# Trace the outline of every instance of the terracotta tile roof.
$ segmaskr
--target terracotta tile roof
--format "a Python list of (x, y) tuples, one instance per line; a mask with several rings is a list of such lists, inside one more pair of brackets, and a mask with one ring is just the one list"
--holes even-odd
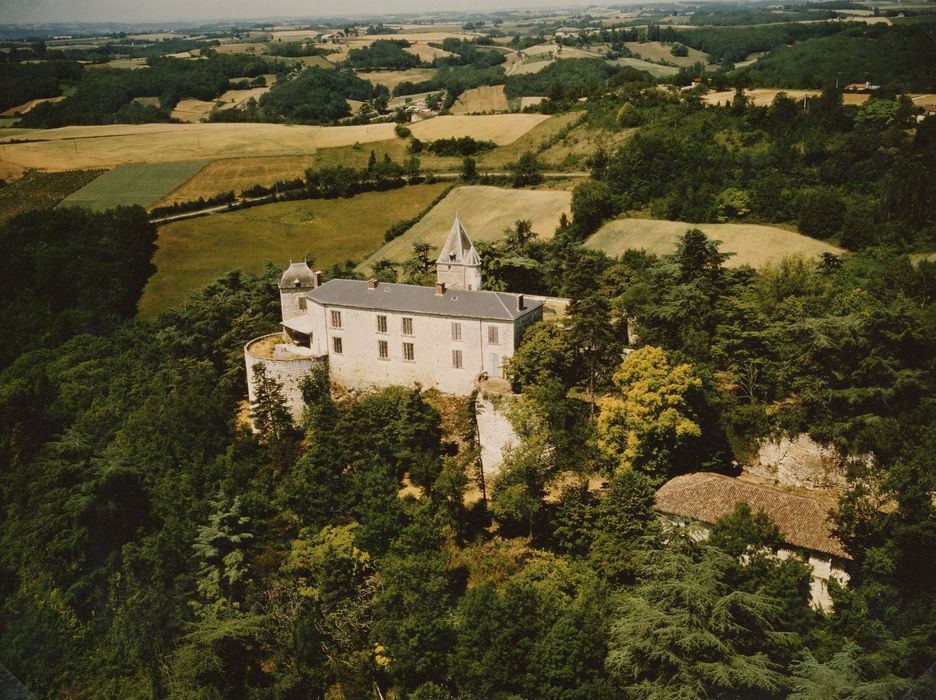
[(662, 486), (657, 492), (655, 509), (661, 513), (690, 518), (711, 524), (718, 518), (731, 513), (738, 502), (745, 502), (754, 512), (763, 511), (779, 526), (784, 541), (791, 545), (850, 559), (841, 542), (831, 533), (828, 505), (812, 499), (765, 486), (749, 483), (715, 473), (701, 472), (676, 477)]

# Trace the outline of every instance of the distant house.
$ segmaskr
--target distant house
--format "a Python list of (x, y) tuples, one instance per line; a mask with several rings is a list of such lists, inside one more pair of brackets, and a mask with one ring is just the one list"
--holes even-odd
[(579, 28), (571, 27), (561, 27), (554, 32), (555, 39), (570, 38), (580, 37), (584, 30)]
[(843, 584), (849, 580), (844, 566), (850, 557), (839, 540), (832, 534), (829, 520), (830, 508), (821, 501), (774, 488), (744, 481), (715, 473), (701, 472), (676, 477), (662, 486), (656, 494), (655, 510), (666, 519), (679, 525), (698, 524), (707, 537), (711, 525), (718, 519), (732, 513), (738, 503), (746, 503), (753, 512), (763, 511), (777, 524), (786, 547), (777, 552), (781, 560), (793, 555), (800, 555), (812, 569), (811, 598), (813, 605), (823, 609), (831, 609), (832, 602), (828, 590), (828, 582), (831, 577)]
[(880, 89), (879, 85), (872, 85), (869, 81), (864, 83), (855, 83), (849, 84), (844, 87), (844, 91), (849, 92), (872, 92)]

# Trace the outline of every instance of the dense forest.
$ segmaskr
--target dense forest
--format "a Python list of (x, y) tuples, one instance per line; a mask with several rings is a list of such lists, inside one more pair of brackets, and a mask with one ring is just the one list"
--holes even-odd
[[(99, 124), (168, 121), (171, 111), (181, 98), (209, 100), (217, 98), (228, 89), (231, 77), (255, 77), (265, 73), (285, 70), (285, 66), (277, 67), (260, 58), (234, 55), (218, 55), (205, 60), (194, 61), (169, 58), (151, 58), (147, 60), (148, 68), (137, 70), (103, 67), (83, 70), (74, 94), (57, 103), (43, 103), (26, 113), (19, 121), (20, 126), (31, 128), (53, 128), (73, 124)], [(144, 105), (134, 101), (137, 97), (159, 97), (159, 106)]]
[(598, 151), (592, 158), (593, 176), (605, 186), (603, 198), (611, 211), (648, 211), (660, 218), (698, 222), (727, 221), (792, 222), (809, 235), (838, 242), (850, 249), (885, 243), (909, 250), (930, 250), (936, 242), (936, 173), (932, 172), (936, 156), (936, 122), (929, 118), (914, 128), (916, 111), (906, 98), (895, 99), (884, 94), (857, 108), (843, 108), (841, 92), (831, 87), (805, 105), (780, 94), (768, 108), (751, 106), (740, 90), (728, 106), (706, 108), (693, 98), (683, 100), (661, 92), (630, 90), (625, 99), (609, 98), (594, 104), (588, 117), (597, 124), (616, 122), (619, 127), (639, 128), (635, 136), (613, 152)]
[[(688, 231), (675, 255), (658, 259), (637, 252), (614, 261), (578, 246), (573, 225), (543, 243), (524, 225), (507, 237), (505, 258), (540, 259), (547, 288), (574, 298), (565, 332), (545, 323), (530, 329), (509, 373), (522, 392), (513, 418), (523, 437), (493, 484), (476, 481), (477, 445), (469, 403), (403, 387), (334, 400), (321, 374), (306, 383), (307, 413), (298, 427), (283, 412), (275, 383), (266, 383), (254, 411), (261, 433), (246, 431), (236, 418), (244, 392), (242, 343), (276, 326), (276, 270), (255, 278), (232, 272), (156, 322), (132, 321), (24, 351), (0, 375), (3, 540), (0, 549), (0, 657), (38, 695), (214, 697), (371, 697), (376, 689), (400, 697), (670, 697), (815, 697), (827, 685), (867, 697), (891, 698), (919, 684), (936, 650), (936, 523), (932, 473), (936, 266), (877, 249), (820, 264), (798, 258), (758, 271), (726, 268), (716, 243)], [(662, 529), (652, 510), (654, 487), (673, 474), (700, 468), (730, 472), (748, 437), (773, 430), (812, 432), (852, 455), (874, 453), (875, 461), (856, 473), (838, 508), (836, 528), (854, 559), (850, 588), (834, 590), (835, 612), (822, 614), (808, 606), (808, 573), (799, 559), (777, 560), (767, 554), (781, 544), (776, 524), (743, 508), (718, 523), (706, 544)], [(654, 450), (622, 451), (613, 428), (632, 404), (642, 419), (629, 428), (653, 440)], [(680, 397), (680, 419), (694, 429), (667, 433), (668, 416), (653, 411), (656, 393)], [(565, 391), (590, 380), (609, 399), (593, 419), (585, 401)], [(642, 336), (636, 351), (618, 367), (628, 316)], [(583, 478), (598, 472), (609, 484), (600, 495), (587, 489)], [(99, 275), (93, 290), (110, 283), (93, 256), (84, 264)], [(8, 223), (0, 235), (40, 223), (35, 217)]]

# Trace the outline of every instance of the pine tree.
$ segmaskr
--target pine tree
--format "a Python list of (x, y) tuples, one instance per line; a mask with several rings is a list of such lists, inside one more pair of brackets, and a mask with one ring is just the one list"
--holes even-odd
[(286, 406), (282, 385), (276, 380), (268, 375), (265, 364), (257, 363), (253, 368), (253, 376), (255, 388), (255, 398), (251, 407), (251, 417), (255, 429), (266, 443), (275, 443), (282, 439), (294, 426)]

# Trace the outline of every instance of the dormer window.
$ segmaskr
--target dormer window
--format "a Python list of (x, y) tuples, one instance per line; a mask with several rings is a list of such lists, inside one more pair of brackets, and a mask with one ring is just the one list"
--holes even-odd
[(297, 280), (294, 280), (294, 287), (296, 288), (300, 288), (301, 286), (301, 282), (299, 279), (295, 279)]
[(455, 252), (453, 251), (452, 250), (449, 254), (450, 261), (454, 261), (456, 256)]

